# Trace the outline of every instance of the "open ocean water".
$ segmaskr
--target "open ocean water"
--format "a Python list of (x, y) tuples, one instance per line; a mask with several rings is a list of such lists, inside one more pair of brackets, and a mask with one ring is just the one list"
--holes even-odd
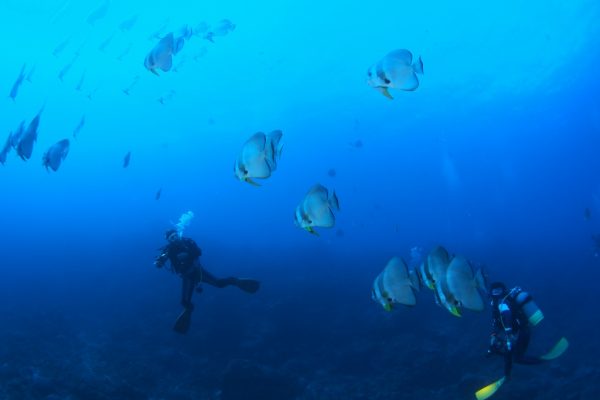
[[(534, 329), (529, 352), (542, 355), (563, 335), (571, 345), (563, 357), (537, 366), (515, 365), (512, 378), (492, 399), (600, 399), (600, 318), (598, 313), (600, 274), (600, 2), (591, 0), (506, 1), (272, 1), (2, 0), (0, 19), (2, 46), (0, 90), (0, 400), (330, 400), (475, 399), (474, 392), (503, 375), (502, 357), (486, 358), (492, 313), (482, 286), (483, 312), (464, 310), (459, 319), (436, 304), (434, 293), (421, 284), (414, 307), (397, 304), (389, 312), (371, 298), (374, 281), (394, 255), (403, 258), (414, 271), (438, 244), (484, 271), (488, 278), (526, 289), (546, 316)], [(194, 217), (181, 229), (201, 247), (200, 265), (217, 277), (237, 276), (261, 281), (256, 294), (202, 284), (187, 335), (172, 331), (181, 309), (181, 278), (153, 265), (168, 231), (190, 210)], [(305, 201), (317, 183), (328, 190), (315, 215)], [(282, 132), (279, 144), (269, 138), (248, 147), (255, 132)]]

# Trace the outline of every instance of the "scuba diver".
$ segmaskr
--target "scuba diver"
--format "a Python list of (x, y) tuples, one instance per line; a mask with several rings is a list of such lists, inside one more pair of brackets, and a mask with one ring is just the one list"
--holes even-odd
[(493, 330), (490, 339), (490, 345), (486, 355), (500, 355), (504, 357), (504, 376), (476, 392), (476, 399), (485, 400), (493, 395), (505, 381), (510, 380), (513, 362), (521, 364), (531, 365), (538, 364), (557, 358), (564, 353), (568, 347), (568, 342), (565, 338), (561, 338), (550, 351), (539, 357), (530, 356), (526, 354), (529, 344), (531, 333), (530, 326), (535, 326), (543, 320), (544, 316), (533, 300), (532, 296), (519, 287), (508, 290), (503, 282), (495, 282), (490, 285), (489, 293), (491, 298)]
[(505, 285), (500, 282), (496, 282), (491, 285), (490, 290), (492, 313), (492, 321), (493, 331), (490, 338), (490, 346), (488, 350), (488, 355), (498, 354), (504, 356), (504, 375), (506, 379), (510, 379), (513, 361), (520, 364), (538, 364), (544, 362), (541, 358), (529, 356), (525, 354), (528, 348), (531, 334), (530, 325), (535, 326), (543, 319), (543, 314), (535, 304), (531, 296), (520, 288), (516, 287), (508, 291)]
[(260, 288), (260, 282), (256, 280), (231, 277), (219, 279), (214, 276), (207, 271), (199, 264), (198, 260), (202, 253), (200, 249), (194, 240), (181, 236), (179, 232), (174, 229), (166, 230), (166, 238), (168, 243), (160, 249), (161, 253), (155, 258), (154, 265), (158, 268), (162, 268), (168, 259), (170, 262), (170, 270), (182, 277), (182, 284), (181, 303), (184, 309), (175, 322), (173, 329), (178, 333), (185, 334), (189, 329), (191, 321), (191, 317), (194, 307), (191, 301), (194, 289), (199, 293), (203, 290), (199, 284), (203, 282), (216, 287), (221, 288), (231, 285), (235, 286), (248, 293), (254, 293)]

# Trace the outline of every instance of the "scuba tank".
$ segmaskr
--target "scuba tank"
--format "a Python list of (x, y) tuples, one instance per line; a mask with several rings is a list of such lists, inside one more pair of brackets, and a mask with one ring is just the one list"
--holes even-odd
[(533, 298), (528, 292), (524, 291), (519, 287), (516, 287), (511, 290), (510, 294), (514, 301), (516, 305), (520, 307), (524, 314), (527, 318), (531, 326), (535, 326), (543, 320), (544, 316), (542, 312), (533, 300)]

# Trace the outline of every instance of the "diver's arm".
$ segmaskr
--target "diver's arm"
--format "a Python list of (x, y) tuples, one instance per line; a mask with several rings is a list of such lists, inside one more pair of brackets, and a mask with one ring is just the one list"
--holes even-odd
[(167, 246), (163, 247), (160, 254), (155, 258), (154, 265), (158, 268), (162, 268), (169, 257), (169, 252), (170, 248), (168, 244)]

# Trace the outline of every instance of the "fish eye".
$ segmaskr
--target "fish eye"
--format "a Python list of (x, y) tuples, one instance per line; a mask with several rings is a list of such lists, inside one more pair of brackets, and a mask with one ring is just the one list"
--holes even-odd
[(372, 77), (372, 72), (369, 71), (368, 73), (368, 77)]
[(390, 84), (391, 82), (389, 79), (385, 78), (384, 81), (386, 84)]

